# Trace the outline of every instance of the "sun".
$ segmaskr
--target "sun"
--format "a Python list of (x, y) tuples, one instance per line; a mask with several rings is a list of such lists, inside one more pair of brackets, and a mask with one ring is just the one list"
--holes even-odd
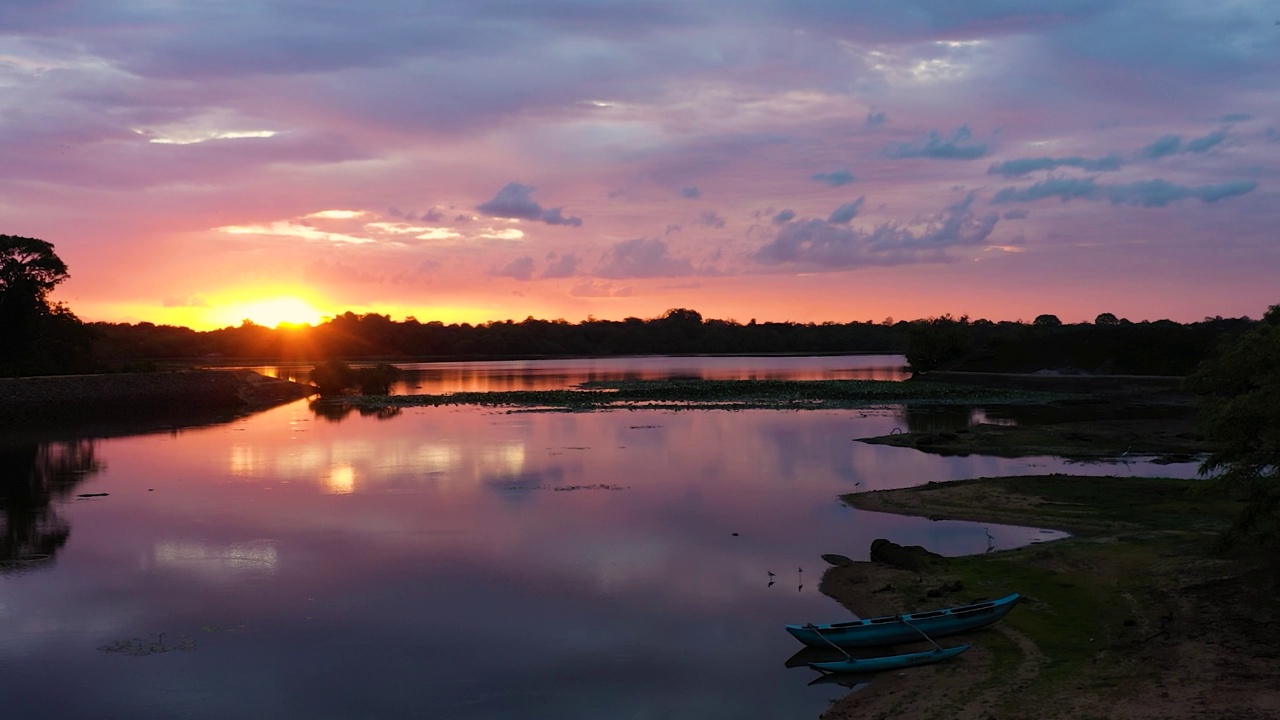
[(225, 320), (225, 325), (235, 325), (246, 319), (258, 325), (274, 328), (282, 324), (297, 325), (318, 325), (326, 316), (307, 301), (295, 296), (279, 296), (257, 300), (232, 303), (220, 309), (219, 313)]

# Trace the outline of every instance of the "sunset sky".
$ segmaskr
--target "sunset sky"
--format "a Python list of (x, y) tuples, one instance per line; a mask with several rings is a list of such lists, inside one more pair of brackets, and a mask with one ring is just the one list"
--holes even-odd
[(654, 317), (675, 306), (696, 309), (709, 318), (839, 322), (959, 315), (1015, 320), (1052, 312), (1067, 322), (1090, 321), (1102, 311), (1137, 320), (1259, 316), (1280, 297), (1280, 6), (1273, 2), (1182, 0), (648, 0), (21, 0), (0, 2), (0, 232), (52, 241), (72, 276), (54, 295), (84, 319), (181, 324), (203, 329), (241, 322), (313, 321), (348, 310), (448, 321)]

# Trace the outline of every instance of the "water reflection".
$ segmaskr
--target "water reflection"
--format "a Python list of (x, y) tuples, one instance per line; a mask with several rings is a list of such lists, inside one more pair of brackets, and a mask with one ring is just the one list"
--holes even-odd
[(330, 422), (339, 423), (355, 412), (362, 417), (371, 417), (378, 420), (387, 420), (399, 416), (403, 410), (399, 407), (367, 407), (313, 400), (309, 402), (309, 407), (316, 416)]
[[(706, 357), (641, 357), (473, 362), (397, 363), (403, 375), (392, 387), (392, 394), (438, 394), (458, 392), (493, 392), (567, 389), (589, 381), (647, 380), (680, 378), (730, 380), (764, 379), (775, 380), (834, 380), (839, 379), (896, 381), (906, 379), (905, 358), (900, 355), (856, 355), (852, 356)], [(260, 366), (249, 368), (266, 375), (307, 383), (312, 364)]]
[(105, 465), (97, 458), (95, 442), (86, 440), (51, 443), (34, 443), (0, 448), (0, 573), (34, 569), (51, 564), (56, 554), (66, 543), (70, 535), (70, 527), (53, 506), (55, 500), (65, 499), (84, 480), (103, 469)]
[[(26, 453), (13, 476), (43, 488), (94, 472), (94, 489), (112, 493), (103, 502), (42, 503), (61, 512), (58, 564), (49, 572), (0, 576), (0, 671), (6, 679), (5, 708), (18, 715), (76, 718), (251, 717), (603, 718), (616, 716), (725, 718), (817, 717), (841, 688), (810, 687), (778, 662), (797, 649), (784, 623), (837, 620), (848, 613), (817, 591), (822, 552), (863, 559), (878, 536), (952, 555), (1018, 546), (1055, 536), (1027, 528), (898, 517), (854, 510), (838, 502), (839, 494), (967, 477), (1059, 472), (1067, 468), (1058, 458), (942, 457), (853, 441), (904, 425), (900, 409), (826, 411), (615, 411), (591, 413), (512, 414), (475, 407), (413, 407), (389, 422), (352, 413), (338, 424), (316, 416), (304, 400), (224, 425), (177, 433), (105, 440)], [(93, 650), (121, 639), (158, 634), (199, 636), (196, 651), (148, 657), (145, 674), (130, 659)], [(1178, 466), (1132, 467), (1138, 474), (1179, 474)], [(244, 633), (204, 632), (205, 627), (245, 627)], [(1071, 472), (1109, 473), (1109, 468), (1071, 467)], [(60, 692), (67, 677), (84, 691)]]
[(943, 406), (922, 405), (918, 406), (903, 406), (897, 413), (904, 427), (899, 427), (909, 432), (930, 433), (961, 430), (984, 424), (1010, 426), (1020, 424), (1019, 417), (1023, 422), (1032, 419), (1026, 416), (1027, 410), (1019, 406)]

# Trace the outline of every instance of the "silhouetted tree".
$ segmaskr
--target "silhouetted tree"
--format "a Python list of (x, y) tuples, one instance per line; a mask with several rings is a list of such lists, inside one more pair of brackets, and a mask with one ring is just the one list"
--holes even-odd
[(1213, 482), (1219, 487), (1243, 497), (1247, 504), (1224, 539), (1230, 544), (1252, 534), (1262, 537), (1273, 543), (1280, 543), (1280, 529), (1277, 525), (1280, 512), (1280, 304), (1270, 308), (1259, 325), (1226, 346), (1217, 356), (1205, 361), (1187, 381), (1188, 387), (1206, 395), (1202, 419), (1204, 434), (1219, 446), (1201, 465), (1201, 473), (1218, 473)]
[(1094, 323), (1095, 325), (1104, 326), (1115, 326), (1120, 324), (1119, 320), (1113, 313), (1105, 312), (1096, 316)]
[(960, 359), (971, 350), (972, 343), (968, 317), (964, 316), (957, 320), (948, 315), (940, 317), (912, 323), (906, 351), (906, 358), (913, 372), (926, 373), (952, 361)]
[(355, 381), (362, 394), (369, 395), (389, 395), (391, 385), (400, 377), (401, 371), (395, 366), (385, 363), (381, 363), (371, 367), (360, 368), (355, 371)]
[(52, 244), (38, 239), (0, 234), (0, 339), (0, 374), (51, 373), (82, 369), (88, 364), (89, 335), (82, 323), (63, 305), (50, 302), (49, 295), (56, 285), (68, 278), (67, 267), (54, 251)]
[(1041, 314), (1034, 319), (1033, 324), (1037, 327), (1045, 327), (1054, 328), (1061, 327), (1063, 324), (1061, 320), (1055, 315), (1049, 314)]

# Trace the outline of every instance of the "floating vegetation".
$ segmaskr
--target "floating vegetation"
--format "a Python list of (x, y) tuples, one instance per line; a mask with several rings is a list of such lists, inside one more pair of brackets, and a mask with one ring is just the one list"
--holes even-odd
[(97, 650), (108, 653), (115, 653), (133, 656), (143, 656), (180, 650), (196, 650), (196, 643), (194, 639), (184, 636), (179, 636), (174, 644), (165, 644), (165, 633), (160, 633), (152, 639), (133, 638), (117, 640), (99, 647)]
[(630, 488), (626, 486), (612, 485), (600, 483), (600, 484), (562, 486), (541, 485), (531, 486), (510, 486), (507, 490), (547, 490), (557, 492), (568, 492), (584, 490), (625, 490)]
[(868, 407), (890, 404), (1029, 403), (1061, 398), (1061, 394), (945, 383), (862, 380), (733, 380), (665, 379), (653, 380), (593, 381), (583, 383), (576, 389), (538, 391), (534, 390), (499, 392), (463, 392), (435, 395), (344, 397), (340, 402), (356, 407), (384, 407), (470, 405), (517, 408), (525, 412), (582, 412), (607, 409), (658, 409), (671, 410), (694, 409), (830, 409)]

